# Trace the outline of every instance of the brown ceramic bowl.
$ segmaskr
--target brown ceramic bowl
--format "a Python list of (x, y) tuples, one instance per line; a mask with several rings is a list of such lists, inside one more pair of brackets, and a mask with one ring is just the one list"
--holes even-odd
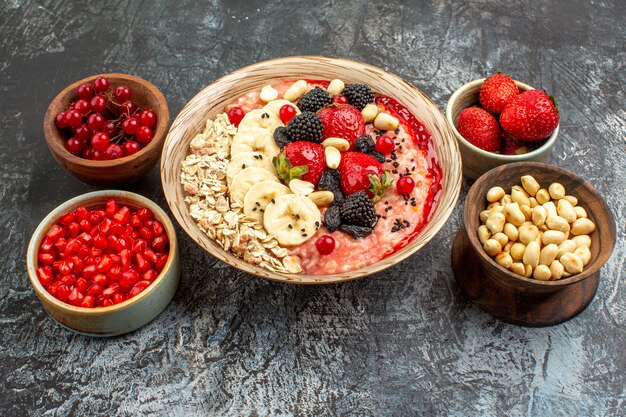
[[(531, 162), (518, 162), (494, 168), (479, 178), (468, 192), (464, 206), (464, 227), (459, 233), (453, 249), (453, 265), (458, 282), (472, 300), (485, 310), (504, 321), (533, 326), (555, 324), (571, 318), (583, 310), (593, 298), (599, 282), (600, 270), (609, 258), (614, 247), (616, 238), (615, 220), (608, 206), (592, 185), (571, 172), (559, 167), (543, 163)], [(486, 254), (476, 232), (481, 224), (478, 214), (487, 207), (486, 192), (496, 185), (508, 190), (514, 185), (520, 185), (522, 175), (532, 175), (546, 189), (552, 182), (559, 182), (564, 186), (567, 194), (577, 197), (580, 205), (585, 209), (597, 228), (590, 234), (592, 241), (590, 250), (592, 255), (583, 272), (554, 281), (541, 281), (520, 276), (502, 267)]]
[[(138, 179), (150, 170), (159, 159), (167, 133), (169, 125), (169, 113), (167, 103), (162, 93), (153, 85), (147, 81), (131, 75), (111, 73), (95, 75), (75, 82), (64, 89), (56, 96), (49, 106), (44, 119), (44, 133), (47, 144), (55, 160), (67, 171), (82, 181), (96, 186), (114, 186), (128, 184)], [(109, 91), (113, 91), (117, 86), (125, 85), (131, 88), (133, 94), (131, 99), (141, 108), (151, 108), (157, 115), (157, 123), (153, 128), (154, 136), (151, 142), (140, 151), (133, 155), (113, 160), (103, 161), (88, 160), (72, 154), (65, 148), (63, 135), (55, 125), (55, 118), (58, 113), (67, 109), (70, 104), (76, 100), (76, 88), (83, 83), (91, 82), (99, 76), (107, 77), (110, 82)]]
[[(486, 151), (475, 146), (465, 139), (456, 128), (459, 113), (465, 108), (477, 105), (479, 101), (479, 90), (486, 78), (482, 78), (465, 84), (453, 93), (446, 106), (446, 118), (458, 142), (463, 162), (463, 172), (466, 178), (474, 180), (494, 167), (514, 162), (528, 161), (545, 162), (549, 157), (559, 132), (559, 125), (543, 145), (527, 153), (516, 155), (505, 155)], [(519, 81), (515, 81), (521, 92), (534, 89), (530, 86)]]
[[(385, 270), (419, 251), (443, 226), (451, 213), (459, 195), (462, 175), (460, 157), (456, 141), (443, 116), (436, 105), (422, 92), (397, 76), (370, 65), (349, 60), (317, 56), (296, 56), (261, 62), (235, 71), (209, 85), (196, 95), (183, 109), (173, 123), (165, 144), (161, 161), (161, 177), (165, 196), (176, 219), (189, 236), (208, 252), (220, 260), (247, 273), (275, 281), (303, 284), (323, 284), (349, 281)], [(284, 79), (299, 79), (304, 77), (311, 79), (341, 79), (349, 83), (366, 83), (375, 91), (396, 98), (427, 126), (432, 135), (433, 143), (442, 171), (442, 189), (437, 203), (425, 228), (406, 246), (387, 257), (369, 266), (348, 272), (329, 275), (290, 274), (275, 272), (248, 263), (225, 250), (201, 231), (189, 213), (180, 179), (181, 163), (188, 153), (190, 141), (204, 128), (207, 119), (223, 112), (226, 105), (230, 104), (237, 98), (250, 91)]]
[[(180, 275), (180, 263), (178, 245), (174, 227), (167, 215), (157, 204), (140, 195), (124, 191), (104, 190), (84, 194), (71, 199), (54, 209), (39, 225), (33, 234), (29, 244), (26, 258), (28, 275), (32, 286), (43, 307), (53, 319), (63, 326), (79, 333), (94, 336), (114, 336), (132, 331), (146, 324), (160, 314), (170, 302), (178, 286)], [(37, 258), (40, 245), (50, 227), (56, 223), (62, 215), (80, 206), (89, 207), (102, 206), (110, 198), (133, 207), (148, 207), (163, 225), (168, 235), (170, 250), (167, 262), (160, 274), (144, 291), (132, 298), (113, 306), (90, 308), (77, 307), (63, 302), (49, 294), (39, 281), (36, 272), (38, 263)]]

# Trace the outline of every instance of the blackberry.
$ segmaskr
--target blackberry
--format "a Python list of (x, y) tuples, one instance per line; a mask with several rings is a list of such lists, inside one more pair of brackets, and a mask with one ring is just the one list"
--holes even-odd
[(283, 148), (286, 145), (292, 141), (292, 140), (287, 131), (287, 128), (283, 127), (284, 126), (280, 126), (275, 129), (274, 134), (273, 136), (276, 143), (279, 148)]
[(339, 228), (342, 232), (346, 233), (355, 239), (363, 238), (370, 235), (373, 231), (373, 228), (371, 227), (352, 225), (348, 225), (342, 224)]
[(373, 151), (369, 153), (369, 155), (375, 158), (378, 162), (383, 163), (386, 161), (386, 157), (381, 153), (376, 151)]
[(351, 225), (362, 226), (372, 228), (376, 223), (378, 219), (374, 206), (365, 192), (361, 190), (347, 197), (341, 206), (341, 216), (343, 223)]
[(333, 191), (340, 190), (340, 175), (338, 171), (333, 169), (329, 169), (324, 172), (320, 178), (317, 186), (319, 190), (326, 190)]
[(368, 154), (374, 150), (376, 145), (370, 134), (365, 134), (356, 139), (355, 145), (356, 151)]
[(331, 233), (337, 230), (341, 225), (341, 209), (339, 204), (332, 203), (326, 211), (324, 217), (324, 222), (326, 227)]
[(315, 112), (319, 110), (325, 106), (332, 103), (332, 100), (330, 96), (327, 91), (319, 87), (315, 87), (299, 99), (298, 106), (301, 111), (306, 111)]
[(374, 95), (370, 87), (364, 84), (350, 84), (343, 89), (342, 93), (348, 100), (348, 102), (359, 110), (362, 110), (368, 103), (372, 103), (374, 100)]
[(287, 126), (287, 132), (293, 141), (307, 141), (320, 143), (323, 135), (323, 125), (321, 119), (314, 112), (305, 111), (300, 114), (293, 117)]

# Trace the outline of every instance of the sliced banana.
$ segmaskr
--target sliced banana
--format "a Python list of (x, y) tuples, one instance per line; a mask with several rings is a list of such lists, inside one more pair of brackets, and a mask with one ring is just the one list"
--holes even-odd
[(263, 216), (266, 206), (276, 199), (277, 197), (291, 193), (290, 189), (284, 185), (278, 182), (266, 180), (256, 183), (249, 189), (244, 198), (244, 214), (249, 218), (263, 225)]
[(272, 133), (278, 127), (284, 125), (278, 115), (273, 112), (266, 110), (262, 108), (262, 109), (253, 110), (247, 113), (241, 121), (238, 127), (239, 130), (255, 127), (260, 128), (268, 129)]
[(280, 108), (285, 105), (287, 104), (293, 106), (296, 110), (296, 114), (300, 114), (301, 113), (297, 106), (293, 103), (287, 100), (281, 99), (277, 100), (275, 100), (270, 102), (263, 107), (263, 109), (273, 113), (278, 116), (279, 116)]
[(304, 196), (293, 194), (286, 194), (276, 198), (274, 203), (268, 204), (265, 210), (263, 221), (266, 231), (275, 237), (279, 243), (284, 246), (293, 246), (301, 244), (313, 236), (318, 229), (321, 223), (321, 215), (319, 210), (315, 204), (308, 198)]
[(273, 135), (268, 129), (257, 127), (251, 127), (244, 129), (239, 129), (233, 139), (231, 146), (231, 158), (235, 158), (239, 154), (245, 152), (254, 152), (261, 153), (270, 160), (280, 152), (280, 148), (276, 144), (274, 140)]
[(243, 204), (246, 193), (248, 192), (253, 185), (262, 181), (270, 181), (279, 182), (276, 176), (271, 172), (265, 169), (257, 167), (251, 167), (241, 170), (233, 179), (230, 188), (231, 201)]
[(271, 159), (262, 153), (256, 152), (241, 152), (234, 156), (230, 161), (226, 171), (227, 182), (230, 186), (234, 177), (243, 170), (250, 167), (256, 167), (263, 168), (275, 174), (276, 171)]

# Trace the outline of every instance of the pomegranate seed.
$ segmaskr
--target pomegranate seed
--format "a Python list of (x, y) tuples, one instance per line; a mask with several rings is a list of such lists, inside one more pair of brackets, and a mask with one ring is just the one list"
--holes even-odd
[(158, 255), (153, 251), (149, 249), (146, 249), (143, 253), (146, 258), (151, 262), (154, 263), (157, 261), (158, 257)]
[(144, 239), (147, 241), (148, 241), (152, 240), (153, 234), (151, 230), (144, 226), (139, 229), (139, 235)]
[(76, 280), (76, 282), (75, 286), (81, 293), (85, 290), (87, 285), (87, 281), (83, 278), (81, 277)]
[(53, 276), (52, 271), (50, 267), (39, 267), (36, 272), (40, 282), (45, 287), (51, 283), (53, 279)]
[(106, 256), (103, 256), (101, 260), (97, 265), (96, 268), (98, 272), (105, 272), (109, 270), (113, 266), (113, 262), (110, 257)]
[(108, 277), (109, 277), (113, 280), (118, 280), (121, 276), (122, 272), (123, 272), (121, 267), (117, 265), (113, 265), (110, 270), (106, 273)]
[(117, 293), (113, 295), (112, 300), (113, 304), (118, 304), (124, 301), (125, 301), (125, 297), (121, 293)]
[(57, 295), (58, 288), (62, 285), (60, 281), (56, 281), (52, 283), (46, 288), (49, 293), (57, 298), (59, 298)]
[(80, 85), (77, 89), (77, 95), (80, 99), (84, 99), (86, 100), (90, 99), (93, 95), (94, 90), (91, 84), (87, 83), (85, 83)]
[(164, 234), (165, 231), (163, 226), (161, 222), (157, 220), (155, 220), (152, 224), (152, 230), (155, 236), (158, 236)]
[(96, 274), (97, 270), (96, 266), (92, 264), (90, 265), (88, 265), (83, 268), (82, 275), (88, 278), (90, 278), (94, 276)]
[(149, 269), (142, 274), (142, 280), (144, 280), (150, 282), (154, 281), (159, 275), (159, 271), (158, 273), (155, 269)]
[(102, 250), (94, 247), (90, 249), (90, 255), (94, 257), (98, 257), (102, 255)]
[(60, 223), (66, 226), (68, 226), (75, 221), (75, 216), (73, 212), (71, 212), (62, 216), (59, 220)]
[(59, 282), (60, 284), (56, 292), (56, 298), (63, 302), (67, 301), (72, 291), (69, 287), (60, 283), (60, 280)]
[(69, 295), (67, 300), (70, 304), (74, 305), (78, 305), (83, 299), (83, 295), (75, 286)]
[[(103, 288), (107, 286), (109, 282), (109, 278), (107, 275), (103, 274), (98, 274), (93, 277), (93, 282)], [(121, 275), (121, 270), (120, 273)]]
[(166, 254), (159, 254), (158, 257), (157, 261), (155, 263), (156, 268), (157, 266), (158, 271), (162, 271), (167, 262), (168, 258), (168, 255)]
[(61, 264), (58, 270), (60, 274), (66, 275), (71, 273), (74, 267), (74, 263), (70, 261), (66, 260), (61, 263)]
[(40, 264), (46, 265), (50, 265), (54, 262), (55, 258), (54, 255), (48, 253), (44, 253), (40, 252), (38, 255), (38, 260)]
[(93, 296), (89, 295), (88, 295), (83, 298), (82, 302), (80, 302), (79, 306), (85, 308), (93, 308), (95, 303), (95, 299)]
[(151, 266), (149, 262), (144, 255), (140, 253), (136, 253), (135, 256), (135, 264), (139, 272), (143, 272), (151, 268)]
[(152, 213), (150, 209), (146, 208), (142, 208), (137, 210), (137, 214), (142, 220), (146, 221), (151, 219), (152, 217)]
[(119, 86), (115, 88), (114, 93), (114, 97), (116, 101), (121, 103), (131, 99), (132, 93), (129, 87), (125, 86)]
[(75, 222), (72, 222), (68, 227), (68, 232), (71, 237), (76, 237), (81, 231), (79, 223)]
[(134, 228), (138, 228), (142, 226), (143, 225), (143, 221), (141, 219), (137, 214), (133, 214), (130, 218), (130, 225)]
[(127, 249), (124, 249), (120, 251), (119, 252), (121, 260), (121, 266), (123, 269), (127, 269), (130, 267), (132, 260), (132, 256), (131, 251)]
[(137, 295), (145, 290), (146, 286), (142, 286), (136, 285), (132, 287), (128, 294), (130, 299), (131, 298)]
[(89, 249), (87, 245), (83, 244), (81, 244), (81, 246), (77, 254), (79, 257), (83, 258), (87, 256), (89, 252)]
[(139, 277), (137, 271), (133, 269), (129, 269), (127, 270), (122, 272), (122, 275), (120, 279), (119, 278), (119, 283), (120, 287), (130, 288), (131, 286), (139, 280)]
[(82, 232), (78, 237), (79, 240), (84, 244), (88, 244), (92, 241), (92, 237), (89, 233), (85, 232)]
[(53, 251), (54, 244), (53, 240), (48, 237), (45, 237), (40, 246), (40, 252), (43, 252), (48, 253)]
[(108, 248), (108, 239), (102, 235), (96, 235), (94, 238), (94, 246), (99, 249), (104, 250)]
[(227, 115), (229, 119), (230, 123), (231, 123), (237, 127), (243, 118), (244, 118), (245, 114), (244, 110), (240, 107), (236, 106), (228, 110)]
[(89, 214), (88, 210), (84, 207), (78, 207), (75, 211), (76, 220), (79, 221), (80, 221), (87, 218)]
[(136, 253), (145, 251), (147, 247), (147, 243), (146, 240), (142, 239), (137, 239), (133, 241), (131, 248), (131, 252)]
[(119, 292), (121, 286), (117, 283), (112, 283), (106, 288), (102, 291), (102, 295), (105, 297), (110, 297)]
[(104, 77), (99, 77), (94, 80), (94, 84), (93, 86), (95, 91), (100, 93), (104, 92), (108, 89), (110, 84), (108, 79)]
[(52, 240), (56, 240), (56, 239), (61, 237), (65, 237), (66, 233), (66, 229), (64, 227), (54, 224), (47, 233), (46, 236)]
[(102, 303), (102, 307), (105, 307), (114, 305), (111, 299), (109, 298), (105, 298)]

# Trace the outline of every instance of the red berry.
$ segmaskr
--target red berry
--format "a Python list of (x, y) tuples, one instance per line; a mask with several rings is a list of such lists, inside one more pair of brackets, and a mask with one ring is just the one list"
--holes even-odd
[[(324, 148), (321, 144), (305, 141), (298, 141), (287, 144), (282, 151), (278, 158), (286, 158), (293, 167), (306, 166), (307, 172), (301, 175), (301, 179), (317, 185), (323, 173), (327, 168), (325, 160)], [(280, 177), (288, 181), (289, 179), (289, 172), (279, 172)]]
[(74, 104), (73, 108), (78, 111), (82, 115), (84, 115), (88, 113), (90, 109), (90, 105), (88, 101), (85, 99), (81, 99), (77, 101)]
[(145, 146), (146, 145), (152, 140), (153, 134), (152, 129), (146, 126), (140, 126), (137, 130), (135, 134), (136, 138), (138, 142)]
[(319, 253), (323, 255), (327, 255), (333, 252), (335, 248), (335, 241), (333, 237), (329, 235), (324, 235), (316, 240), (315, 245)]
[(80, 85), (77, 89), (77, 96), (81, 99), (89, 100), (93, 95), (94, 91), (93, 87), (90, 83), (85, 83)]
[(134, 141), (126, 141), (122, 146), (122, 148), (124, 156), (128, 156), (136, 153), (140, 151), (141, 147), (138, 142)]
[(97, 132), (92, 135), (91, 142), (91, 144), (95, 151), (103, 152), (108, 148), (110, 139), (109, 137), (106, 133), (102, 132)]
[(94, 150), (90, 145), (83, 149), (81, 156), (82, 158), (91, 160), (95, 159), (94, 156)]
[(119, 114), (123, 116), (132, 116), (138, 109), (137, 105), (133, 102), (129, 100), (122, 103), (118, 108)]
[(459, 114), (457, 122), (457, 130), (466, 140), (475, 146), (486, 151), (493, 152), (500, 150), (501, 132), (498, 123), (494, 116), (482, 108), (474, 107), (464, 108)]
[(371, 182), (369, 175), (381, 175), (384, 171), (382, 165), (373, 156), (358, 152), (347, 152), (342, 154), (341, 162), (338, 168), (341, 178), (341, 186), (343, 191), (346, 195), (350, 195), (363, 189), (371, 198), (374, 194), (368, 189)]
[(338, 95), (340, 96), (335, 96), (332, 98), (332, 102), (338, 104), (347, 104), (349, 103), (347, 97), (342, 95)]
[(407, 195), (411, 193), (415, 187), (415, 183), (412, 177), (407, 175), (402, 177), (397, 181), (397, 185), (396, 185), (398, 193), (402, 195)]
[(122, 147), (120, 145), (113, 143), (115, 144), (109, 144), (109, 145), (105, 151), (106, 154), (108, 155), (109, 159), (116, 159), (120, 158), (124, 156), (123, 153)]
[(95, 92), (101, 93), (106, 91), (107, 90), (108, 90), (110, 84), (108, 79), (104, 77), (99, 77), (94, 80), (94, 88)]
[(129, 87), (125, 86), (119, 86), (117, 87), (116, 87), (113, 94), (115, 99), (119, 104), (131, 99), (132, 93)]
[(106, 107), (107, 102), (105, 97), (104, 97), (100, 95), (95, 95), (97, 96), (92, 97), (89, 104), (92, 111), (97, 112), (102, 112)]
[(65, 119), (66, 116), (66, 112), (59, 112), (55, 118), (55, 122), (56, 126), (60, 129), (63, 129), (67, 127), (67, 125)]
[(365, 122), (360, 111), (352, 106), (332, 106), (319, 110), (318, 115), (323, 123), (324, 129), (323, 138), (334, 137), (344, 138), (350, 142), (351, 147), (353, 149), (357, 138), (361, 136), (365, 133)]
[(122, 124), (122, 128), (125, 134), (131, 135), (135, 134), (137, 130), (140, 125), (139, 120), (135, 117), (128, 117)]
[(295, 107), (289, 104), (285, 104), (280, 108), (279, 112), (279, 116), (283, 123), (287, 124), (297, 113)]
[(102, 114), (98, 113), (94, 113), (90, 114), (87, 120), (87, 124), (88, 128), (92, 131), (98, 131), (102, 129), (106, 123), (106, 120)]
[(117, 129), (117, 125), (115, 121), (111, 120), (107, 122), (106, 122), (102, 129), (102, 130), (110, 136), (115, 136), (116, 134)]
[(243, 117), (244, 119), (245, 114), (244, 110), (240, 107), (239, 106), (235, 106), (228, 110), (227, 115), (231, 124), (235, 125), (237, 128)]
[(157, 120), (157, 117), (155, 112), (149, 109), (142, 111), (139, 116), (139, 120), (140, 124), (144, 126), (151, 127), (155, 125)]
[(85, 143), (75, 137), (74, 137), (67, 139), (65, 142), (65, 146), (67, 150), (71, 153), (75, 155), (77, 155), (83, 150)]
[(379, 137), (376, 142), (376, 150), (381, 153), (385, 155), (389, 155), (393, 152), (395, 148), (395, 144), (394, 140), (390, 137), (386, 135), (382, 135), (384, 136)]
[(83, 142), (90, 138), (91, 134), (91, 132), (87, 125), (88, 124), (83, 123), (75, 129), (75, 138)]
[(70, 127), (78, 127), (82, 122), (82, 114), (78, 111), (74, 109), (71, 109), (65, 112), (65, 124)]
[[(501, 154), (506, 155), (518, 155), (530, 152), (532, 149), (526, 143), (520, 142), (515, 139), (509, 135), (505, 131), (502, 138)], [(536, 141), (533, 145), (537, 145)]]
[(479, 100), (482, 107), (489, 112), (498, 114), (502, 112), (507, 103), (509, 102), (519, 94), (519, 90), (513, 79), (510, 76), (502, 74), (494, 74), (484, 81), (480, 88), (479, 95)]
[(545, 92), (537, 90), (530, 90), (522, 93), (509, 102), (500, 115), (500, 123), (503, 129), (510, 135), (519, 140), (533, 142), (545, 140), (553, 133), (559, 123), (559, 114), (552, 97), (548, 96)]

